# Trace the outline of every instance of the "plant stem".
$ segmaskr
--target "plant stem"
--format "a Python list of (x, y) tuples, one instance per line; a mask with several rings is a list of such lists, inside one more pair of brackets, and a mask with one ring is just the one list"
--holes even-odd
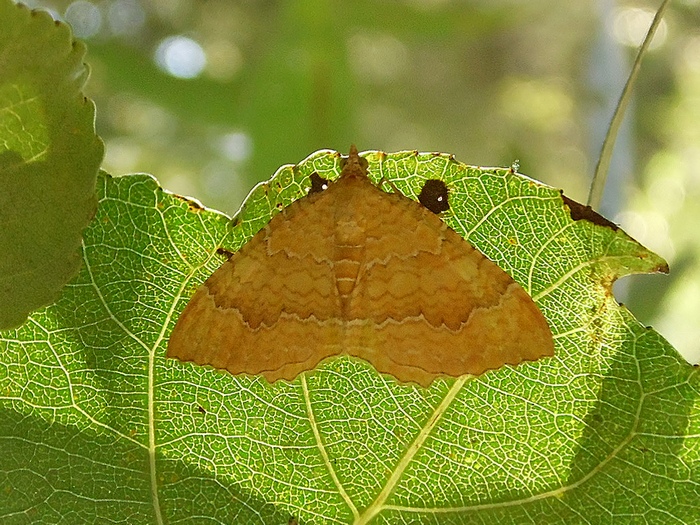
[(636, 83), (643, 58), (646, 53), (666, 10), (670, 0), (664, 0), (657, 11), (650, 27), (639, 49), (629, 76), (617, 105), (606, 134), (590, 188), (587, 205), (595, 209), (598, 208), (602, 199), (613, 151), (618, 132), (625, 115), (626, 109), (632, 94), (632, 90)]

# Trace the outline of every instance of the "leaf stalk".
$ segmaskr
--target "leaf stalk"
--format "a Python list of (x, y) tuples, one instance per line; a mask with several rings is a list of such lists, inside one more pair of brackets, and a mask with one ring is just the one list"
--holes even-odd
[(619, 99), (604, 140), (590, 188), (587, 205), (595, 209), (599, 208), (602, 198), (610, 165), (615, 142), (626, 112), (627, 107), (632, 95), (632, 91), (636, 83), (643, 58), (646, 53), (666, 10), (671, 0), (664, 0), (657, 11), (646, 35), (639, 49), (629, 76)]

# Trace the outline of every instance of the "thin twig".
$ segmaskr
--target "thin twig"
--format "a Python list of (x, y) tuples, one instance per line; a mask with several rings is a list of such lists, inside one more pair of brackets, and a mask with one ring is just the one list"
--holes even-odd
[(615, 142), (629, 102), (631, 98), (632, 90), (636, 83), (641, 65), (642, 59), (646, 53), (666, 10), (670, 0), (664, 0), (657, 11), (645, 38), (640, 47), (631, 71), (621, 95), (607, 131), (591, 185), (587, 204), (595, 209), (599, 207), (605, 186)]

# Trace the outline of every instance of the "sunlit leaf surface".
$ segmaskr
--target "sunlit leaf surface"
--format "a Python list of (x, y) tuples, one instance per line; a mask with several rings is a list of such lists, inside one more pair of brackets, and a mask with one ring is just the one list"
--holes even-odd
[(555, 335), (556, 356), (471, 378), (435, 381), (430, 389), (398, 383), (358, 361), (338, 357), (294, 381), (269, 384), (259, 377), (242, 377), (164, 358), (168, 335), (193, 290), (224, 261), (216, 249), (236, 250), (280, 208), (306, 193), (311, 171), (331, 179), (338, 176), (338, 154), (318, 151), (294, 168), (282, 167), (271, 181), (256, 188), (231, 227), (227, 217), (165, 192), (149, 176), (99, 177), (99, 215), (86, 232), (82, 269), (58, 303), (33, 316), (21, 329), (3, 332), (0, 347), (0, 522), (5, 523), (286, 523), (291, 515), (304, 524), (347, 523), (403, 524), (524, 523), (690, 523), (696, 518), (700, 475), (699, 451), (698, 376), (656, 332), (640, 325), (610, 294), (609, 283), (622, 274), (660, 270), (665, 263), (621, 232), (571, 218), (558, 192), (504, 169), (473, 169), (442, 155), (367, 153), (372, 178), (384, 178), (413, 198), (428, 177), (446, 181), (453, 205), (443, 218), (520, 282), (539, 304)]

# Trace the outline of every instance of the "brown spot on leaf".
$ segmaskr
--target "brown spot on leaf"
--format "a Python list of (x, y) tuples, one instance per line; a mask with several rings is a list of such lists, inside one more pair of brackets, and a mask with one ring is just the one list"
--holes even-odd
[(573, 221), (585, 220), (601, 226), (607, 227), (615, 231), (619, 230), (619, 226), (612, 222), (593, 210), (590, 206), (584, 205), (568, 197), (561, 190), (561, 196), (564, 203), (568, 208), (571, 217)]
[(193, 199), (182, 196), (181, 195), (173, 194), (173, 197), (187, 204), (190, 211), (197, 212), (203, 211), (205, 208), (200, 203)]
[(449, 209), (448, 190), (447, 186), (443, 181), (435, 179), (429, 179), (424, 184), (418, 197), (420, 203), (432, 212), (438, 214)]
[(308, 192), (308, 194), (320, 193), (328, 188), (330, 183), (330, 180), (324, 178), (319, 175), (314, 171), (310, 176), (311, 186)]
[(216, 254), (224, 256), (228, 259), (230, 259), (234, 254), (234, 253), (221, 247), (220, 247), (216, 249)]

